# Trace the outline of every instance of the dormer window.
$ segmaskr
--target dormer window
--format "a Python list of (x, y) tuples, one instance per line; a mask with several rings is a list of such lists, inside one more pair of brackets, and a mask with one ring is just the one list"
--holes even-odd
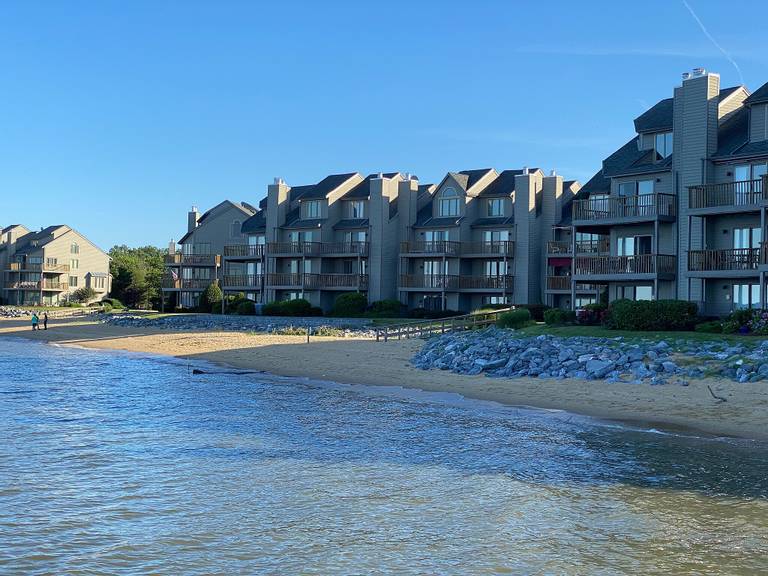
[(70, 247), (70, 253), (73, 254), (79, 254), (80, 252), (79, 245), (76, 243), (72, 243)]
[(448, 186), (442, 193), (438, 205), (438, 215), (442, 217), (452, 217), (459, 216), (459, 195), (454, 188)]
[(354, 219), (361, 219), (365, 218), (365, 208), (364, 210), (365, 205), (364, 201), (360, 200), (355, 201), (350, 201), (350, 217)]
[(504, 206), (503, 199), (499, 198), (495, 198), (493, 199), (489, 199), (487, 203), (487, 217), (499, 217), (503, 216), (504, 212)]
[(320, 217), (320, 201), (308, 201), (301, 204), (304, 212), (303, 217), (304, 218), (312, 219)]
[(665, 159), (671, 155), (673, 151), (673, 132), (665, 132), (663, 133), (656, 133), (654, 140), (654, 147), (656, 159), (658, 161)]
[(230, 238), (238, 238), (242, 236), (241, 230), (242, 224), (240, 220), (234, 220), (231, 225), (230, 234)]

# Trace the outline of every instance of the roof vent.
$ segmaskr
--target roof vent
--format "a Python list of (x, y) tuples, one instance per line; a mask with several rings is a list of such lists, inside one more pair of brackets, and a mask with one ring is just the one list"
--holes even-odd
[(522, 174), (524, 175), (528, 175), (529, 173), (529, 168), (526, 166), (524, 166), (522, 170)]
[(706, 75), (706, 69), (702, 67), (696, 67), (698, 68), (694, 68), (692, 73), (694, 77), (698, 77)]
[(274, 184), (277, 185), (284, 185), (285, 183), (285, 181), (280, 177), (275, 177), (273, 181)]
[(683, 81), (687, 80), (691, 78), (691, 73), (687, 72), (683, 72), (685, 73), (682, 73), (682, 79)]
[(199, 211), (197, 205), (194, 205), (194, 203), (191, 207), (191, 212), (197, 212)]
[(553, 177), (557, 176), (557, 173), (555, 169), (552, 169), (550, 172), (550, 176)]
[(377, 176), (378, 179), (383, 179), (384, 177), (383, 173), (381, 172), (379, 172)]

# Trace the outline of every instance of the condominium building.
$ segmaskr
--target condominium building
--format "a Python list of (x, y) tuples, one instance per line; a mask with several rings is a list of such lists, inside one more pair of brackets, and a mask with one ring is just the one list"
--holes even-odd
[(178, 242), (178, 246), (172, 241), (169, 246), (169, 253), (165, 256), (166, 273), (162, 280), (163, 302), (172, 308), (195, 308), (199, 303), (200, 295), (211, 283), (221, 283), (222, 267), (222, 257), (225, 245), (245, 239), (241, 228), (245, 221), (258, 212), (256, 208), (246, 203), (238, 203), (225, 200), (201, 215), (195, 206), (187, 215), (187, 231)]
[(94, 300), (100, 300), (108, 294), (111, 288), (111, 277), (109, 273), (109, 256), (80, 233), (66, 225), (49, 226), (35, 233), (20, 225), (12, 225), (0, 230), (0, 269), (2, 273), (0, 296), (4, 303), (19, 305), (55, 305), (66, 301), (74, 291), (84, 287), (93, 289), (95, 293)]
[(683, 77), (672, 98), (663, 99), (634, 120), (636, 136), (603, 161), (602, 169), (581, 189), (549, 234), (547, 296), (550, 304), (575, 307), (593, 300), (682, 298), (696, 302), (705, 314), (724, 314), (737, 307), (763, 305), (765, 301), (765, 281), (766, 261), (763, 241), (766, 205), (765, 185), (768, 157), (768, 84), (751, 94), (744, 86), (721, 88), (719, 75), (697, 69)]

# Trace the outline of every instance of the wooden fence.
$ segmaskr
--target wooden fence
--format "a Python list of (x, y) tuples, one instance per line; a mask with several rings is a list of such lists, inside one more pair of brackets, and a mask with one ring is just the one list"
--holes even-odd
[(500, 314), (510, 311), (512, 308), (457, 316), (440, 319), (416, 321), (390, 325), (375, 329), (376, 341), (388, 341), (388, 339), (398, 339), (430, 336), (436, 334), (443, 334), (450, 331), (463, 330), (470, 330), (495, 324)]

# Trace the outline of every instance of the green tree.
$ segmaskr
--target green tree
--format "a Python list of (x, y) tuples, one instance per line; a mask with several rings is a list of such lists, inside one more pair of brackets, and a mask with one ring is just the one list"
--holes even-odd
[(95, 298), (97, 294), (93, 288), (89, 287), (81, 287), (74, 291), (71, 296), (70, 299), (75, 302), (82, 303), (86, 303)]
[(200, 299), (200, 308), (205, 311), (211, 312), (215, 312), (221, 304), (223, 297), (222, 291), (217, 282), (212, 282), (204, 291)]
[(158, 248), (151, 246), (133, 248), (124, 245), (113, 247), (109, 252), (111, 259), (110, 270), (113, 277), (111, 296), (123, 302), (129, 307), (140, 308), (159, 307), (161, 294), (161, 283), (164, 272), (164, 265), (163, 258), (166, 252)]

